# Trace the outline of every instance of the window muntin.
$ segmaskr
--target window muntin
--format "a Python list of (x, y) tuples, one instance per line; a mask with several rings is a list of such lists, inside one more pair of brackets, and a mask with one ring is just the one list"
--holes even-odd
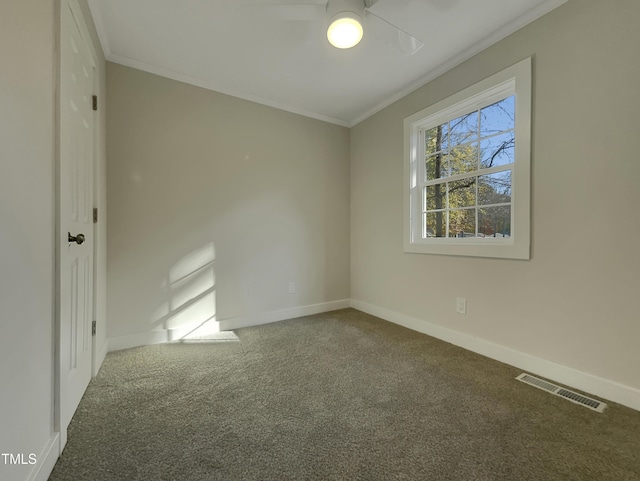
[(531, 59), (527, 59), (459, 93), (405, 119), (407, 198), (405, 213), (405, 251), (411, 252), (529, 259), (529, 245), (531, 85)]

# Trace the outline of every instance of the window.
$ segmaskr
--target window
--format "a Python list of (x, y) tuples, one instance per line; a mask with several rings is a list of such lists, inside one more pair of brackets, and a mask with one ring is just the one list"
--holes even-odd
[(527, 59), (513, 66), (405, 119), (406, 177), (405, 252), (529, 259), (531, 80), (531, 61)]

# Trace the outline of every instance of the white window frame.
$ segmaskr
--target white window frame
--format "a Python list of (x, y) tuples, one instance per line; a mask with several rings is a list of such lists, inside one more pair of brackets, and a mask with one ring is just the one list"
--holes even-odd
[[(404, 252), (413, 253), (520, 259), (530, 259), (530, 210), (531, 116), (531, 57), (508, 68), (404, 119), (405, 171), (404, 236)], [(418, 180), (424, 178), (425, 164), (425, 152), (424, 131), (498, 101), (515, 94), (515, 160), (512, 168), (511, 225), (511, 236), (506, 238), (423, 238), (422, 193), (422, 183)]]

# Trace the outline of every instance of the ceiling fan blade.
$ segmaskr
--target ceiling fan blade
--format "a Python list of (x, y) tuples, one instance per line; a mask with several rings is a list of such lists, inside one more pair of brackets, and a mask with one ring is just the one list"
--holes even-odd
[(372, 34), (380, 38), (389, 45), (399, 50), (406, 55), (412, 55), (419, 51), (424, 45), (424, 43), (403, 30), (376, 15), (368, 9), (365, 14), (366, 22), (365, 31), (370, 30)]

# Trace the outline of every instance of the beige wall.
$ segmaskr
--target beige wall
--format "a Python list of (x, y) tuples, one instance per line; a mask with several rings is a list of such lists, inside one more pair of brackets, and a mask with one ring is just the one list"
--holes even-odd
[[(640, 65), (638, 59), (640, 3), (635, 0), (604, 2), (597, 0), (572, 0), (351, 129), (351, 298), (453, 330), (635, 388), (640, 388), (640, 319), (636, 302), (640, 285), (640, 269), (638, 207), (640, 203), (640, 137), (637, 133), (640, 104)], [(532, 260), (520, 261), (411, 254), (403, 254), (403, 118), (531, 55), (533, 59)], [(468, 299), (468, 315), (455, 314), (455, 297)]]
[[(54, 378), (56, 332), (54, 315), (55, 247), (56, 214), (55, 210), (56, 82), (57, 62), (56, 41), (59, 22), (57, 2), (43, 2), (39, 0), (3, 0), (0, 4), (0, 113), (0, 423), (0, 453), (23, 454), (28, 462), (30, 453), (36, 455), (36, 464), (9, 465), (0, 459), (0, 479), (9, 481), (30, 479), (43, 480), (47, 478), (59, 453), (59, 444), (54, 421)], [(98, 51), (98, 77), (104, 76), (104, 59)], [(98, 285), (98, 296), (104, 300), (103, 284)], [(104, 129), (100, 141), (104, 148)], [(104, 154), (99, 162), (104, 168)], [(99, 188), (100, 196), (104, 196), (104, 189)]]
[[(53, 3), (36, 0), (11, 0), (0, 3), (0, 130), (0, 419), (0, 453), (42, 454), (53, 438), (53, 350), (54, 320), (53, 316), (54, 236), (54, 124), (54, 8)], [(0, 461), (0, 478), (4, 480), (26, 480), (35, 466), (10, 466)]]
[[(108, 249), (108, 337), (113, 338), (174, 328), (202, 321), (214, 314), (218, 320), (259, 315), (268, 312), (349, 298), (349, 129), (343, 128), (206, 90), (108, 62)], [(288, 295), (288, 282), (296, 281), (297, 293)]]

